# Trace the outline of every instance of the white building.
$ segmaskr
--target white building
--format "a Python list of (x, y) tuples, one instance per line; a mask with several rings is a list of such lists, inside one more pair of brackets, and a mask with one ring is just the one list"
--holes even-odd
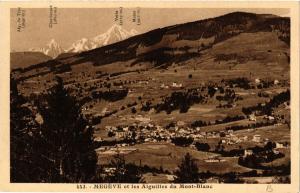
[(253, 154), (253, 151), (249, 149), (245, 149), (244, 151), (244, 155), (245, 157)]
[(161, 84), (160, 88), (168, 88), (170, 87), (164, 84)]
[(182, 87), (182, 83), (178, 84), (175, 82), (173, 82), (172, 85), (172, 87), (177, 88), (181, 88)]
[(250, 114), (249, 116), (249, 120), (252, 121), (256, 121), (256, 116), (254, 114)]
[(284, 145), (281, 143), (276, 142), (275, 145), (276, 143), (276, 148), (284, 148)]
[(268, 120), (274, 120), (276, 119), (272, 116), (268, 116)]
[(252, 141), (259, 143), (261, 140), (261, 136), (259, 135), (254, 135)]

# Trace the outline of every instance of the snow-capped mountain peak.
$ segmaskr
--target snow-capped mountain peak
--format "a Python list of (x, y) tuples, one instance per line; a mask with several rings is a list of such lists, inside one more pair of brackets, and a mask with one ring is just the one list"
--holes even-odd
[(119, 40), (123, 40), (129, 37), (130, 36), (130, 32), (127, 31), (120, 26), (121, 25), (114, 24), (106, 33), (106, 35), (110, 36), (115, 35)]
[(84, 39), (79, 40), (72, 44), (70, 48), (65, 51), (67, 52), (81, 52), (93, 49), (100, 47), (118, 42), (138, 34), (137, 30), (132, 29), (128, 31), (121, 26), (116, 24), (115, 24), (109, 28), (106, 32), (95, 37), (90, 39), (82, 38)]
[(64, 50), (60, 46), (55, 39), (51, 39), (46, 45), (45, 47), (36, 49), (30, 49), (30, 51), (34, 51), (41, 52), (53, 58), (55, 58), (62, 53), (68, 52), (69, 53), (78, 53), (111, 44), (121, 41), (133, 36), (137, 35), (139, 33), (134, 29), (130, 29), (132, 30), (128, 31), (121, 26), (116, 24), (114, 24), (104, 33), (97, 36), (93, 38), (87, 39), (89, 38), (83, 38), (78, 40), (73, 43), (72, 44), (68, 49)]
[(44, 48), (44, 53), (47, 55), (53, 57), (51, 58), (55, 58), (63, 52), (63, 50), (59, 44), (54, 40), (56, 39), (51, 39), (49, 43), (48, 42), (47, 47)]
[(46, 45), (45, 47), (41, 48), (34, 48), (29, 50), (32, 51), (40, 52), (44, 53), (46, 55), (51, 56), (49, 57), (55, 58), (59, 55), (64, 52), (60, 45), (57, 43), (55, 39), (51, 39)]
[(108, 31), (104, 33), (93, 38), (93, 41), (98, 45), (97, 47), (103, 46), (114, 43), (120, 41), (121, 41), (128, 38), (132, 36), (132, 34), (128, 31), (121, 27), (120, 25), (115, 24), (107, 30)]
[(47, 44), (48, 47), (54, 47), (59, 46), (55, 39), (52, 38)]
[(78, 40), (72, 44), (70, 48), (65, 51), (68, 52), (72, 52), (76, 53), (92, 49), (95, 49), (96, 47), (95, 43), (92, 41), (86, 38), (81, 38), (83, 39)]

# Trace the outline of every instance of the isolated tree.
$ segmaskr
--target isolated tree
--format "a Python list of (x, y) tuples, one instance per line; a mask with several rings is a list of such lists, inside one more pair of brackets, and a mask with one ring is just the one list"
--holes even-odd
[(175, 181), (178, 183), (195, 183), (199, 181), (198, 176), (198, 168), (192, 157), (189, 153), (187, 153), (179, 166), (179, 170), (176, 171), (175, 174), (177, 177)]
[(204, 143), (196, 142), (196, 144), (195, 145), (198, 151), (209, 151), (210, 147), (208, 143)]
[(265, 150), (268, 151), (272, 151), (272, 149), (276, 147), (276, 143), (274, 142), (269, 141), (268, 143), (267, 141), (267, 143), (264, 147)]
[(137, 166), (133, 164), (130, 163), (126, 164), (124, 157), (124, 156), (118, 153), (117, 153), (113, 158), (111, 162), (111, 166), (115, 168), (113, 175), (109, 178), (111, 179), (107, 179), (108, 182), (115, 183), (135, 183), (139, 182), (140, 178), (141, 178), (139, 170)]
[(122, 157), (119, 153), (117, 154), (116, 154), (111, 162), (111, 164), (115, 169), (115, 173), (114, 171), (113, 175), (109, 181), (116, 183), (124, 182), (126, 178), (125, 173), (126, 173), (125, 164), (125, 160), (123, 156)]
[(37, 145), (39, 145), (40, 155), (49, 161), (42, 166), (46, 173), (44, 177), (46, 182), (90, 182), (94, 180), (96, 168), (97, 157), (94, 149), (93, 138), (93, 129), (88, 124), (81, 113), (81, 108), (74, 98), (70, 96), (64, 88), (62, 78), (57, 78), (57, 84), (49, 90), (47, 95), (43, 96), (39, 101), (39, 110), (43, 119), (43, 123), (41, 127), (41, 139)]
[(186, 147), (192, 144), (194, 140), (192, 137), (184, 137), (181, 136), (177, 137), (171, 138), (172, 143), (173, 143), (178, 146), (181, 146)]
[(228, 172), (230, 173), (226, 173), (221, 177), (221, 181), (224, 183), (243, 183), (244, 181), (238, 177), (236, 173), (234, 172)]
[(131, 110), (131, 111), (134, 115), (137, 111), (135, 107), (132, 107)]

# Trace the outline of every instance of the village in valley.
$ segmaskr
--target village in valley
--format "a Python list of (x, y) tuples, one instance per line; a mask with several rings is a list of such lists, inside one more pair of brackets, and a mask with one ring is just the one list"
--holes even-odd
[(75, 98), (80, 106), (79, 110), (88, 125), (84, 131), (92, 130), (93, 145), (97, 158), (97, 175), (103, 182), (138, 183), (290, 183), (291, 110), (290, 97), (290, 69), (289, 18), (277, 17), (272, 15), (237, 12), (215, 18), (158, 29), (109, 45), (77, 54), (63, 54), (54, 59), (24, 68), (12, 69), (12, 77), (18, 82), (17, 91), (27, 100), (22, 105), (28, 107), (32, 113), (38, 129), (42, 128), (47, 121), (41, 109), (45, 101), (52, 105), (52, 99), (47, 98), (58, 81), (69, 95)]
[[(169, 145), (188, 148), (193, 151), (203, 151), (208, 153), (202, 157), (202, 162), (213, 165), (215, 163), (222, 165), (222, 162), (229, 162), (228, 157), (240, 157), (245, 158), (249, 156), (259, 155), (266, 158), (275, 159), (284, 157), (283, 153), (288, 151), (290, 144), (288, 138), (281, 138), (281, 136), (272, 136), (267, 133), (283, 129), (288, 130), (289, 120), (281, 114), (277, 114), (273, 109), (270, 113), (263, 114), (261, 111), (257, 110), (245, 115), (230, 116), (214, 121), (204, 122), (197, 120), (189, 124), (183, 120), (173, 121), (166, 125), (159, 125), (154, 122), (149, 115), (135, 113), (129, 116), (119, 115), (115, 117), (120, 120), (132, 120), (133, 124), (107, 125), (104, 128), (107, 135), (98, 136), (95, 140), (102, 144), (108, 144), (101, 146), (98, 150), (100, 155), (110, 156), (119, 153), (126, 155), (140, 151), (136, 144), (146, 144), (150, 146), (157, 144), (164, 148), (168, 148)], [(182, 83), (173, 82), (169, 87), (163, 83), (160, 89), (183, 89)], [(286, 98), (281, 101), (281, 111), (289, 111), (289, 93), (286, 93)], [(257, 77), (250, 85), (256, 88), (261, 85), (261, 81)], [(263, 150), (257, 150), (256, 147), (265, 147), (268, 146), (272, 147), (262, 154)], [(268, 83), (274, 87), (279, 87), (280, 82), (276, 79), (272, 83)], [(237, 106), (236, 102), (231, 102), (229, 109), (235, 108)], [(224, 89), (234, 89), (238, 85), (231, 85), (231, 87), (227, 85)], [(216, 94), (220, 92), (219, 87), (215, 86), (214, 89)], [(108, 167), (106, 175), (110, 175), (111, 167)], [(270, 106), (264, 102), (260, 106)], [(149, 112), (155, 112), (154, 106)], [(107, 143), (107, 141), (114, 141), (115, 143)], [(206, 180), (212, 180), (213, 176)], [(262, 174), (262, 170), (257, 175)]]

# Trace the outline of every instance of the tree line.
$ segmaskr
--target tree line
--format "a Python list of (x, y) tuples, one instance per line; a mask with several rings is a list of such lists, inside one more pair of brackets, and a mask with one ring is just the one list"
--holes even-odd
[(11, 78), (10, 101), (10, 117), (11, 164), (10, 168), (11, 172), (11, 182), (46, 182), (50, 183), (71, 182), (97, 182), (95, 173), (96, 169), (97, 157), (94, 146), (93, 135), (93, 129), (87, 120), (85, 120), (81, 112), (81, 108), (78, 102), (72, 97), (68, 93), (64, 87), (62, 79), (57, 76), (57, 84), (50, 89), (46, 94), (39, 96), (38, 100), (34, 101), (26, 101), (19, 93), (17, 87), (17, 82)]

